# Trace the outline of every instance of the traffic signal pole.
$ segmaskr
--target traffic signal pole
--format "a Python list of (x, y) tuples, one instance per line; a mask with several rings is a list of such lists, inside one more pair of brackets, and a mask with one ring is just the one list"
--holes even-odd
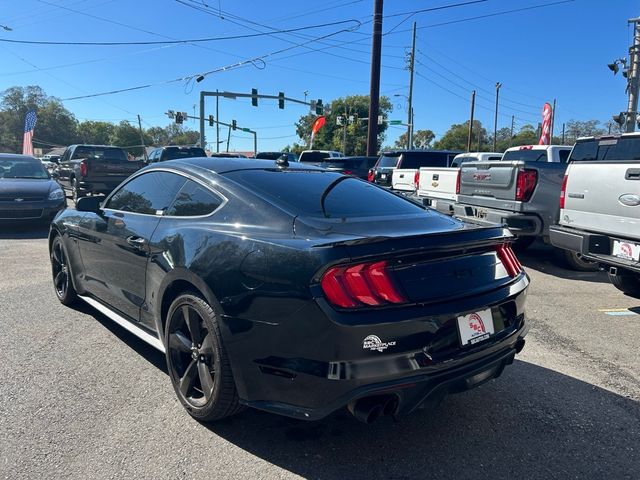
[(413, 94), (414, 72), (415, 53), (416, 35), (416, 21), (413, 24), (413, 32), (412, 49), (410, 63), (410, 80), (408, 100), (408, 118), (407, 122), (409, 126), (407, 131), (408, 135), (408, 149), (412, 150), (413, 146), (413, 134), (414, 128), (413, 123)]
[(370, 100), (368, 129), (367, 146), (367, 156), (376, 156), (378, 152), (378, 125), (377, 120), (379, 112), (379, 99), (380, 81), (381, 59), (382, 37), (383, 5), (383, 0), (375, 0), (374, 10), (373, 25), (372, 55), (371, 64), (370, 89)]

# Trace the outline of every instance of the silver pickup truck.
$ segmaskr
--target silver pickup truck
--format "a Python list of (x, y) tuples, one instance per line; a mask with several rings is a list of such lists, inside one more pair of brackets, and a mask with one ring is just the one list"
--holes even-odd
[(564, 178), (561, 195), (559, 224), (550, 228), (550, 240), (553, 245), (582, 255), (608, 267), (610, 279), (614, 286), (629, 295), (640, 298), (640, 132), (615, 136), (579, 138), (570, 156), (571, 162)]
[[(472, 162), (464, 163), (461, 168), (459, 193), (457, 201), (438, 201), (437, 209), (443, 212), (452, 211), (454, 216), (466, 221), (483, 225), (504, 224), (517, 236), (516, 246), (523, 250), (540, 237), (546, 244), (549, 240), (549, 227), (557, 223), (559, 212), (559, 200), (561, 187), (571, 147), (565, 146), (526, 145), (507, 149), (501, 160)], [(588, 271), (597, 269), (597, 265), (572, 252), (562, 250), (558, 252), (565, 264), (573, 269)]]

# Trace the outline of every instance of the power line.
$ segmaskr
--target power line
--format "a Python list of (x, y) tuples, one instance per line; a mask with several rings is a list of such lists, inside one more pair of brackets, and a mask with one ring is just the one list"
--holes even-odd
[(74, 42), (52, 41), (16, 40), (12, 39), (0, 38), (0, 42), (21, 44), (40, 45), (90, 46), (105, 46), (158, 45), (183, 44), (196, 43), (231, 40), (259, 37), (273, 34), (274, 33), (286, 33), (338, 25), (349, 23), (355, 23), (355, 29), (359, 28), (361, 24), (358, 20), (353, 19), (346, 20), (282, 30), (275, 32), (264, 32), (249, 34), (193, 39), (177, 40), (122, 42)]

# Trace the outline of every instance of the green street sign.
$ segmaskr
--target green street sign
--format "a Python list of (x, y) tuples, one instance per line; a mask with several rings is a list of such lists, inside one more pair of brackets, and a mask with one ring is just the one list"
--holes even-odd
[(248, 128), (242, 128), (241, 130), (244, 132), (250, 132), (250, 129)]
[(390, 125), (401, 125), (402, 123), (402, 121), (400, 120), (392, 120), (388, 123), (390, 123)]

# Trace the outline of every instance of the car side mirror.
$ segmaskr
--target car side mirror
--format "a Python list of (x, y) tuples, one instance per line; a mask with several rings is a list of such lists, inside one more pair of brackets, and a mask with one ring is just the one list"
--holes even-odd
[(76, 203), (76, 210), (84, 212), (90, 212), (97, 213), (100, 211), (101, 205), (105, 198), (105, 196), (93, 196), (89, 197), (83, 197), (79, 199)]

